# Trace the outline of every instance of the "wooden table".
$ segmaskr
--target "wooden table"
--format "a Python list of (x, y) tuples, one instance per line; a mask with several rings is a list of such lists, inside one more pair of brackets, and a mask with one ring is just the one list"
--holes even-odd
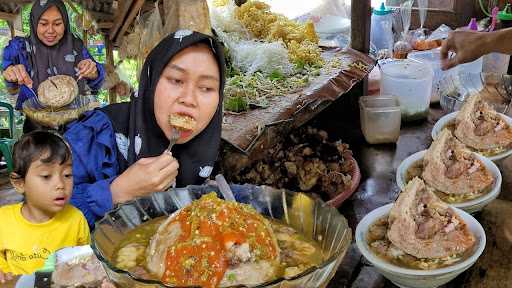
[[(313, 126), (324, 129), (332, 136), (349, 144), (361, 169), (362, 178), (360, 186), (354, 195), (340, 207), (340, 211), (348, 220), (350, 226), (354, 231), (359, 221), (368, 213), (374, 209), (394, 201), (397, 197), (400, 191), (396, 183), (395, 178), (397, 168), (404, 159), (414, 153), (429, 147), (432, 140), (430, 136), (431, 129), (437, 120), (445, 114), (438, 105), (431, 109), (427, 120), (415, 123), (407, 123), (402, 126), (400, 138), (396, 145), (371, 145), (366, 143), (356, 122), (345, 119), (333, 119), (334, 111), (327, 111), (324, 115), (314, 122)], [(328, 287), (333, 288), (347, 287), (358, 288), (396, 287), (376, 271), (362, 256), (353, 244)], [(502, 172), (503, 180), (501, 199), (512, 200), (512, 160), (511, 156), (503, 162), (498, 164)], [(468, 287), (469, 273), (464, 273), (442, 288), (449, 288)], [(487, 229), (488, 242), (495, 236)], [(488, 246), (483, 254), (490, 253), (493, 248)], [(475, 216), (479, 219), (479, 215)]]

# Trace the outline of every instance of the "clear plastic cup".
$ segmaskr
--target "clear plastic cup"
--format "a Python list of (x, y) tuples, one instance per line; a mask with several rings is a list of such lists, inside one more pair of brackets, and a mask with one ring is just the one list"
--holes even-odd
[(366, 141), (371, 144), (392, 143), (396, 143), (400, 134), (401, 116), (399, 103), (397, 98), (393, 96), (362, 96), (359, 100), (360, 114), (361, 128)]

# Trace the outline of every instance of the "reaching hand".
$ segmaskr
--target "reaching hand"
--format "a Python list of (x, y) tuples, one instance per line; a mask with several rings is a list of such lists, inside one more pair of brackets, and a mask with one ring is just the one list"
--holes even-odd
[(84, 59), (78, 63), (77, 67), (79, 71), (78, 74), (79, 78), (94, 79), (98, 78), (98, 73), (96, 65), (96, 63), (90, 59)]
[[(489, 33), (476, 32), (472, 31), (455, 31), (450, 33), (449, 37), (442, 43), (441, 53), (442, 69), (446, 70), (461, 64), (474, 61), (487, 53), (485, 47), (486, 39)], [(453, 52), (457, 54), (453, 57), (449, 58), (449, 52)]]
[(31, 88), (32, 88), (33, 81), (32, 80), (26, 70), (24, 65), (18, 64), (19, 65), (14, 65), (8, 66), (8, 68), (4, 70), (2, 74), (6, 81), (18, 84), (19, 85), (26, 85)]
[(8, 281), (10, 281), (14, 278), (13, 277), (12, 273), (4, 273), (4, 272), (0, 270), (0, 283), (4, 283)]

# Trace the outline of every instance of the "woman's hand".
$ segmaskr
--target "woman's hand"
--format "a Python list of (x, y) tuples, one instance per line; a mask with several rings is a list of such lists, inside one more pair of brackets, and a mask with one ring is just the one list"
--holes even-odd
[[(442, 69), (445, 70), (452, 68), (460, 64), (471, 62), (488, 53), (488, 45), (491, 41), (492, 33), (485, 32), (465, 31), (455, 31), (450, 33), (448, 38), (443, 43), (441, 49), (441, 55)], [(457, 54), (453, 57), (449, 58), (449, 52), (453, 52)]]
[(114, 204), (125, 202), (140, 196), (144, 196), (154, 192), (165, 191), (174, 183), (178, 172), (179, 165), (177, 160), (173, 157), (171, 153), (165, 152), (158, 157), (144, 158), (140, 159), (131, 166), (114, 180), (111, 185), (112, 197)]
[(13, 278), (13, 277), (12, 273), (4, 273), (4, 272), (0, 270), (0, 283), (2, 283), (2, 284), (12, 280)]
[(78, 72), (79, 79), (82, 78), (90, 79), (92, 80), (97, 78), (98, 77), (98, 73), (96, 63), (90, 59), (84, 59), (78, 63), (77, 67), (79, 71)]
[(9, 82), (16, 83), (19, 85), (25, 85), (31, 88), (32, 88), (33, 81), (32, 80), (26, 70), (24, 65), (20, 64), (16, 65), (11, 65), (6, 68), (2, 73), (5, 80)]

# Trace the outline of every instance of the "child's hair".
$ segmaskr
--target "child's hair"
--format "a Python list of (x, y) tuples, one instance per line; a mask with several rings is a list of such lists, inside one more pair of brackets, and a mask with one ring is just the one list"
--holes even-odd
[[(72, 155), (69, 146), (61, 136), (55, 133), (49, 131), (37, 130), (23, 135), (15, 144), (13, 150), (13, 174), (11, 174), (11, 179), (23, 179), (25, 178), (31, 164), (36, 161), (39, 160), (44, 163), (52, 163), (56, 161), (62, 165), (71, 159)], [(44, 160), (40, 158), (45, 157)]]

